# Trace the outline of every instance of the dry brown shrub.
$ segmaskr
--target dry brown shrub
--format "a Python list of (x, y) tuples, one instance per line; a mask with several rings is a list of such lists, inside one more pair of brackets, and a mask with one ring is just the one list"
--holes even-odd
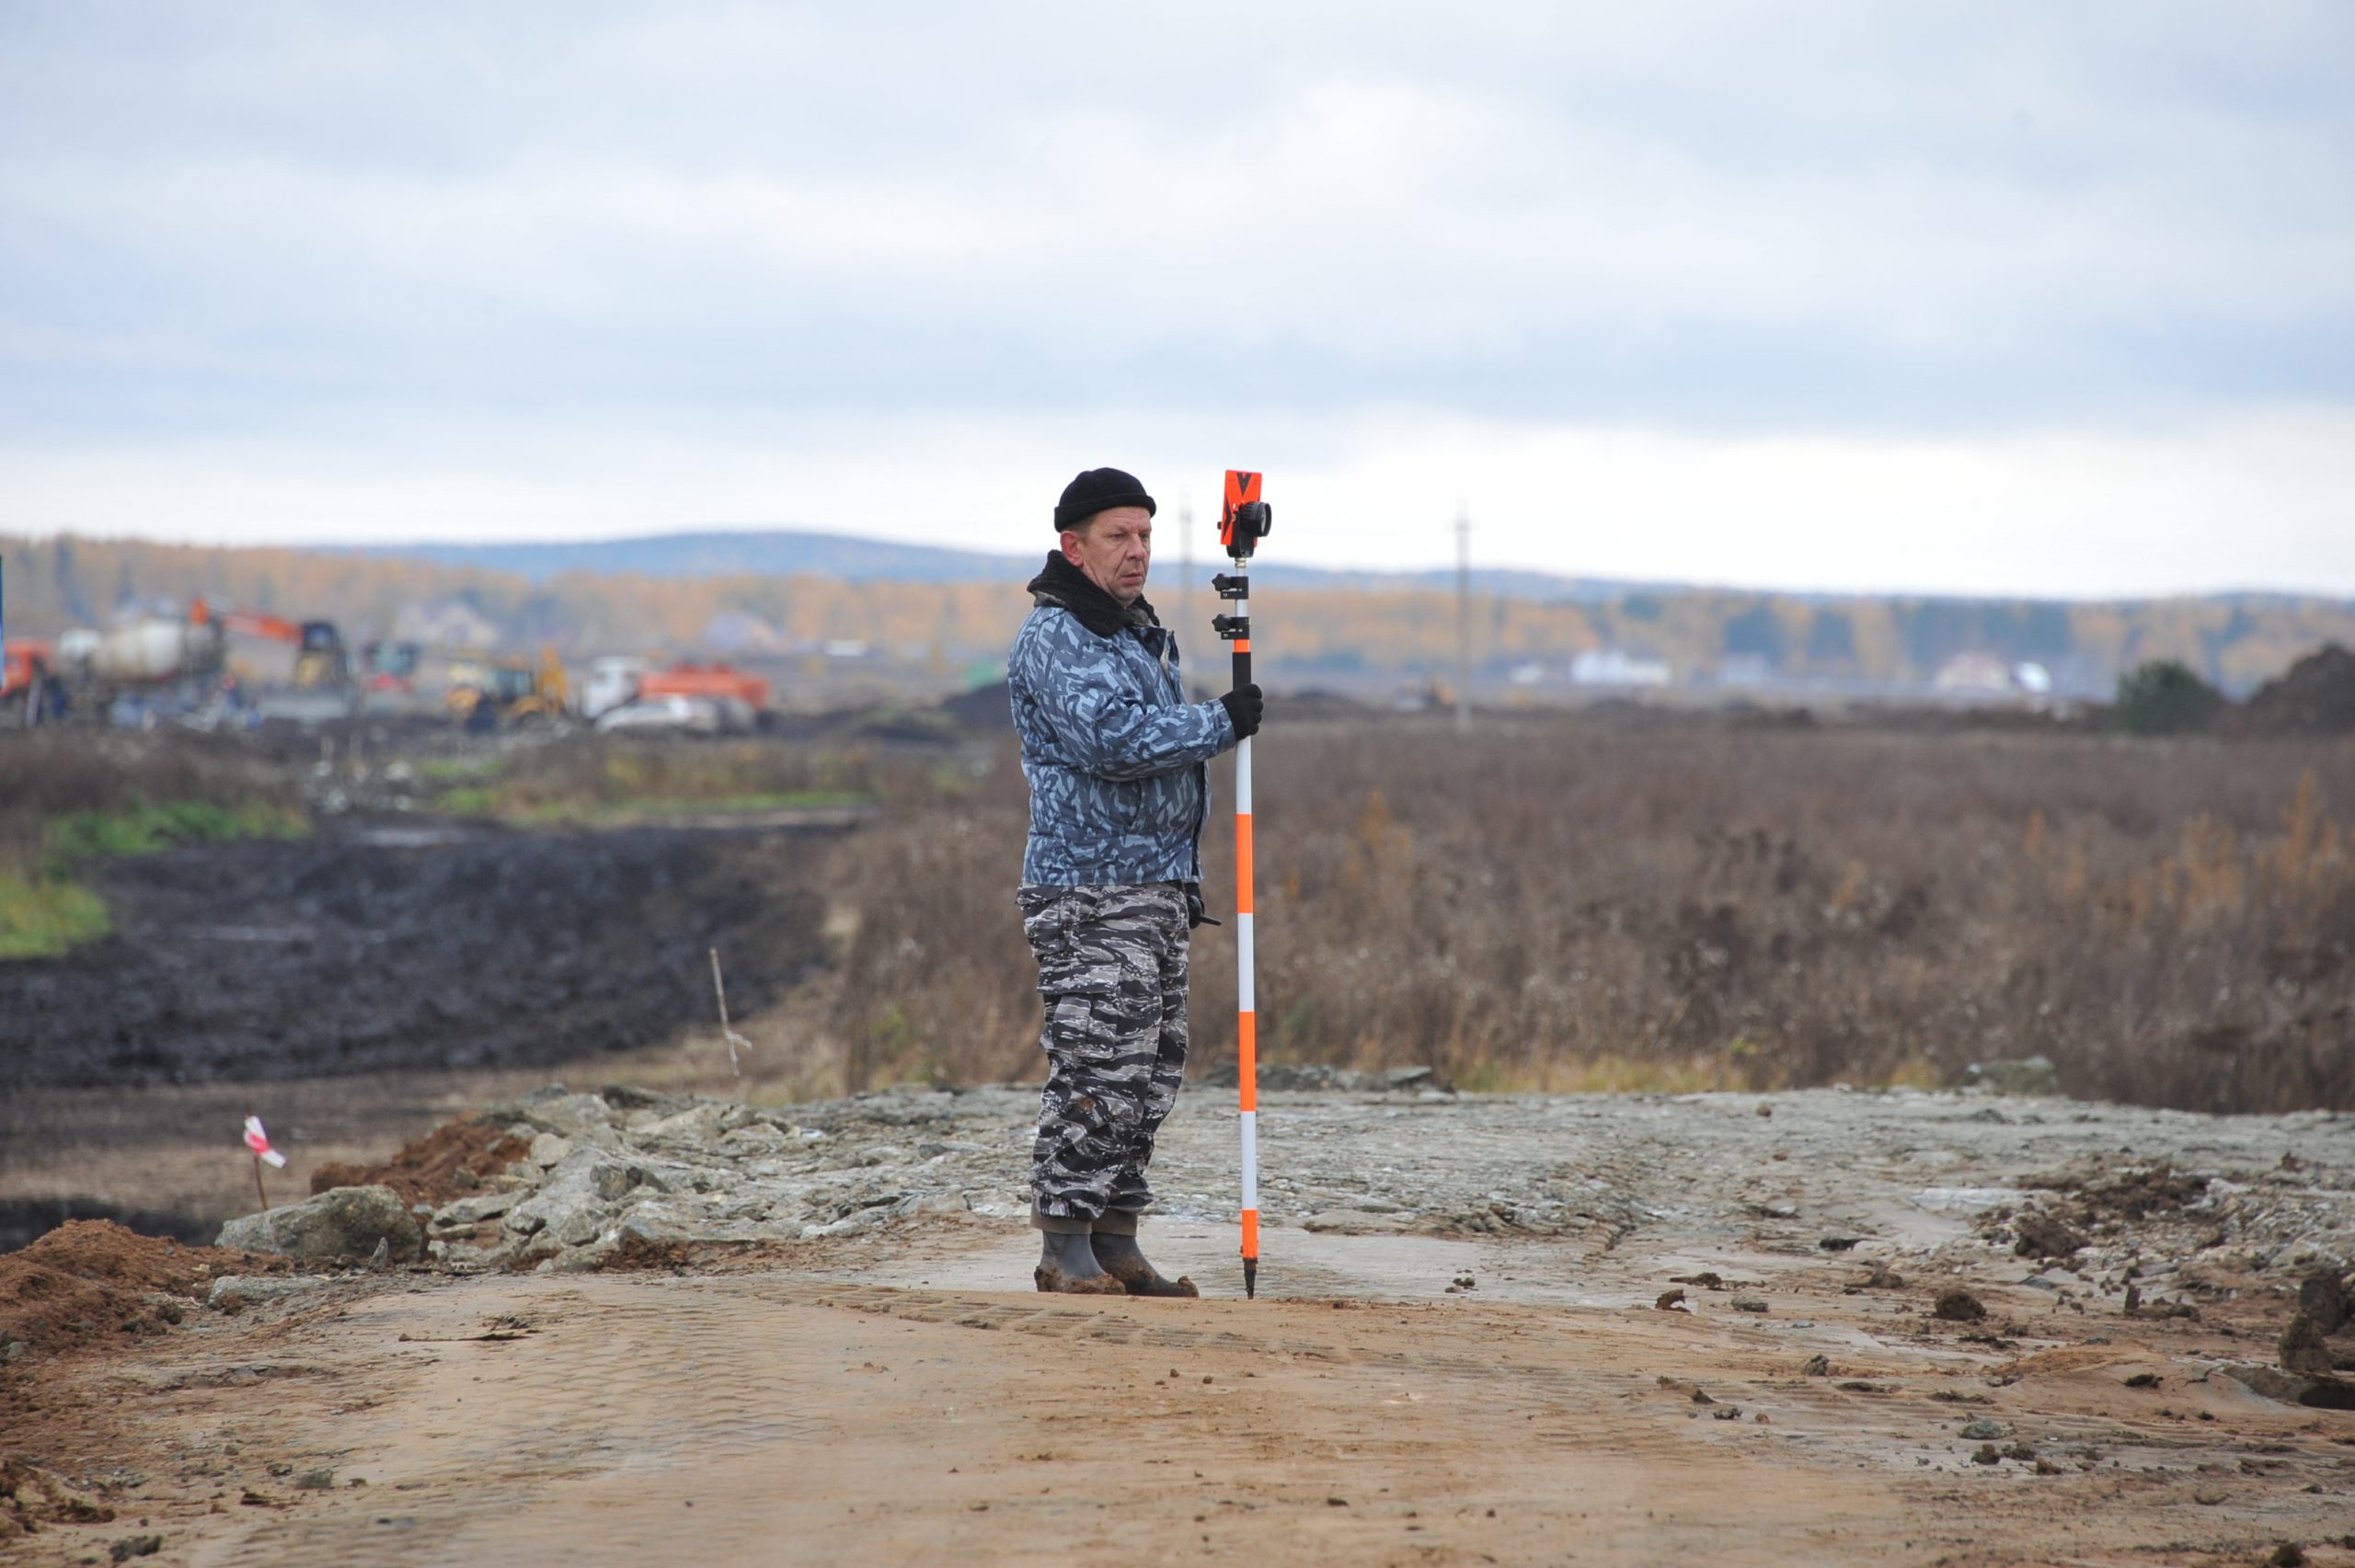
[[(1258, 767), (1259, 1024), (1264, 1059), (1373, 1066), (1428, 1061), (1473, 1086), (1954, 1082), (1971, 1061), (2047, 1055), (2075, 1093), (2217, 1111), (2355, 1104), (2355, 850), (2330, 808), (2355, 802), (2355, 747), (2330, 741), (2145, 741), (2090, 736), (1757, 729), (1710, 720), (1630, 724), (1593, 715), (1490, 724), (1468, 741), (1421, 719), (1283, 727), (1280, 704)], [(913, 1076), (968, 1082), (1037, 1074), (1039, 1006), (1014, 905), (1028, 802), (1010, 750), (975, 787), (946, 801), (907, 801), (843, 847), (837, 887), (856, 915), (834, 1016), (851, 1087)], [(1204, 930), (1193, 950), (1196, 1070), (1233, 1057), (1233, 948), (1227, 931)], [(1223, 761), (1205, 856), (1213, 913), (1231, 908), (1231, 769)]]

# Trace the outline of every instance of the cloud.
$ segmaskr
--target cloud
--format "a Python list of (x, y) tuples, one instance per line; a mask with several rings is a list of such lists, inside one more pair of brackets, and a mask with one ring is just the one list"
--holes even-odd
[(1428, 400), (1498, 412), (1759, 423), (2000, 423), (2210, 400), (2212, 387), (2297, 397), (2350, 393), (2355, 203), (2345, 12), (2326, 6), (2233, 15), (2161, 6), (2044, 13), (1829, 6), (1800, 11), (1733, 6), (1446, 17), (1406, 8), (1197, 9), (1156, 19), (1074, 6), (883, 7), (851, 17), (733, 6), (501, 8), (496, 13), (294, 7), (61, 10), (13, 53), (0, 210), (13, 317), (105, 346), (134, 328), (244, 358), (239, 396), (345, 392), (615, 406), (649, 379), (664, 398), (905, 406), (926, 401), (1180, 407), (1236, 396), (1311, 407)]
[[(2229, 10), (2191, 4), (1571, 6), (927, 5), (539, 4), (468, 7), (84, 2), (0, 10), (0, 424), (13, 433), (0, 525), (80, 517), (158, 531), (253, 527), (282, 515), (378, 519), (392, 494), (424, 525), (564, 527), (569, 491), (554, 452), (691, 454), (711, 475), (584, 498), (581, 517), (607, 518), (611, 493), (641, 497), (631, 529), (729, 519), (885, 526), (880, 493), (922, 469), (942, 492), (993, 493), (997, 466), (956, 432), (994, 431), (1061, 470), (1065, 430), (1102, 430), (1189, 464), (1178, 432), (1246, 433), (1337, 475), (1381, 470), (1384, 451), (1442, 460), (1465, 441), (1495, 468), (1534, 441), (1591, 463), (1644, 441), (1711, 473), (1804, 451), (1793, 485), (1836, 496), (1905, 475), (1952, 485), (1970, 452), (2034, 492), (1996, 487), (2005, 516), (2061, 517), (2183, 459), (2223, 476), (2258, 430), (2304, 431), (2355, 399), (2355, 11), (2320, 0)], [(2213, 512), (2178, 577), (2302, 509), (2186, 484)], [(1787, 555), (1752, 571), (1850, 572), (1878, 544), (1793, 517)], [(810, 429), (886, 465), (828, 488), (806, 478), (840, 466)], [(1461, 470), (1406, 473), (1385, 481), (1421, 508)], [(1535, 478), (1492, 491), (1512, 516), (1546, 490)], [(157, 510), (132, 516), (125, 476), (145, 474)], [(1638, 479), (1676, 493), (1680, 464), (1659, 459)], [(1918, 583), (1936, 554), (1874, 568)]]

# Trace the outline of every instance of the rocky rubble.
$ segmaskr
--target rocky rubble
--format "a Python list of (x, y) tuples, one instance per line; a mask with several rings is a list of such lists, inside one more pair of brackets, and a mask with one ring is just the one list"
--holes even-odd
[[(1653, 1235), (1730, 1262), (1781, 1254), (1864, 1269), (1867, 1289), (1920, 1270), (1970, 1270), (2044, 1291), (2059, 1311), (2099, 1301), (2131, 1314), (2185, 1316), (2252, 1289), (2281, 1292), (2285, 1320), (2302, 1277), (2343, 1278), (2355, 1258), (2355, 1118), (2329, 1114), (2221, 1117), (1984, 1093), (1813, 1091), (1773, 1095), (1457, 1096), (1418, 1073), (1351, 1079), (1349, 1090), (1270, 1091), (1261, 1099), (1262, 1206), (1269, 1223), (1339, 1231), (1565, 1241), (1595, 1257)], [(902, 1089), (776, 1108), (615, 1086), (592, 1093), (553, 1086), (482, 1112), (477, 1142), (522, 1156), (417, 1216), (425, 1256), (447, 1267), (573, 1270), (650, 1248), (815, 1241), (974, 1217), (1017, 1227), (1025, 1215), (1035, 1088)], [(1164, 1128), (1153, 1172), (1164, 1215), (1209, 1223), (1232, 1219), (1235, 1134), (1230, 1102), (1198, 1085)], [(2344, 1303), (2324, 1292), (2280, 1355), (2309, 1379), (2343, 1370)], [(325, 1223), (283, 1208), (239, 1224), (234, 1244), (287, 1250)], [(358, 1262), (371, 1239), (359, 1230), (341, 1254)], [(343, 1188), (310, 1201), (359, 1207)]]
[(529, 1147), (488, 1189), (444, 1204), (426, 1216), (426, 1251), (438, 1260), (459, 1266), (533, 1266), (547, 1272), (593, 1266), (623, 1246), (804, 1241), (868, 1230), (913, 1216), (1021, 1211), (1000, 1193), (1028, 1150), (999, 1138), (999, 1159), (976, 1165), (975, 1158), (994, 1151), (981, 1142), (932, 1136), (890, 1141), (901, 1128), (921, 1130), (946, 1118), (920, 1100), (950, 1100), (948, 1095), (887, 1095), (783, 1110), (615, 1086), (592, 1094), (553, 1086), (483, 1114)]

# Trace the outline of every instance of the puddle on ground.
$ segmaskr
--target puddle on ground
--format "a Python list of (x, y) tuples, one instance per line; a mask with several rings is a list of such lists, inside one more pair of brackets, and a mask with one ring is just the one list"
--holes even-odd
[[(1271, 1227), (1263, 1231), (1258, 1290), (1261, 1299), (1421, 1299), (1445, 1297), (1455, 1279), (1468, 1274), (1479, 1280), (1478, 1293), (1488, 1294), (1487, 1247), (1481, 1242), (1422, 1236), (1342, 1236)], [(999, 1291), (1028, 1288), (1040, 1251), (1036, 1231), (1008, 1223), (1001, 1233), (967, 1251), (942, 1257), (901, 1259), (841, 1277), (888, 1287)], [(1161, 1224), (1148, 1222), (1139, 1240), (1165, 1275), (1190, 1276), (1206, 1296), (1241, 1296), (1242, 1274), (1235, 1228), (1175, 1220)]]

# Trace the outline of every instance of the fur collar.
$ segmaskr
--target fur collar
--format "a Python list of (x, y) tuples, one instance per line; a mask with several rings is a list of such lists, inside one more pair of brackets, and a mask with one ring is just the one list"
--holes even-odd
[(1125, 607), (1073, 565), (1059, 552), (1050, 552), (1043, 569), (1027, 585), (1036, 605), (1061, 607), (1070, 612), (1092, 635), (1110, 638), (1125, 626), (1159, 627), (1157, 614), (1143, 596)]

